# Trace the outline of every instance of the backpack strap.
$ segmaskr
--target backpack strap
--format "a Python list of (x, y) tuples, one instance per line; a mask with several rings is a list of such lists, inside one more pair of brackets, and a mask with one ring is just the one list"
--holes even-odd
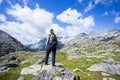
[(48, 41), (49, 44), (50, 40), (51, 34), (49, 34)]

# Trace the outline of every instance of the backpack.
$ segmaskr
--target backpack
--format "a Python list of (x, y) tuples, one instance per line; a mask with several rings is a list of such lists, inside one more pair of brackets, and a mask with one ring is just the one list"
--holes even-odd
[[(51, 38), (51, 35), (49, 35), (49, 42), (51, 43), (49, 43), (53, 48), (53, 46), (57, 46), (58, 42), (56, 35), (53, 35), (55, 36)], [(52, 40), (50, 42), (50, 37)]]

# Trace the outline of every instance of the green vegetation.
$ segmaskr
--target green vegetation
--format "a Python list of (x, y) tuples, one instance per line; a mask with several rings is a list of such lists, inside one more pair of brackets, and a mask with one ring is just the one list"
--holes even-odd
[[(94, 64), (97, 63), (101, 62), (102, 60), (106, 60), (110, 58), (113, 58), (115, 60), (120, 61), (120, 54), (119, 56), (120, 53), (118, 52), (113, 51), (115, 52), (110, 52), (109, 51), (110, 55), (99, 58), (93, 57), (84, 57), (86, 56), (78, 58), (74, 58), (70, 60), (65, 59), (68, 57), (66, 56), (67, 57), (64, 56), (65, 54), (62, 56), (61, 57), (62, 60), (59, 62), (63, 64), (65, 68), (69, 69), (71, 71), (76, 75), (81, 76), (79, 77), (83, 80), (101, 80), (106, 77), (107, 77), (109, 76), (104, 76), (100, 73), (102, 72), (92, 72), (87, 70), (87, 68), (88, 68)], [(113, 78), (117, 80), (119, 80), (120, 78), (120, 76), (118, 75), (110, 75), (109, 77)], [(99, 56), (101, 54), (105, 54), (104, 51), (103, 53), (99, 53)], [(72, 70), (75, 70), (76, 68), (80, 70), (74, 71)], [(113, 53), (114, 55), (115, 56), (112, 55)]]
[[(9, 54), (0, 58), (1, 59), (7, 59), (11, 56), (15, 56), (20, 62), (18, 62), (19, 67), (13, 68), (12, 67), (9, 71), (0, 73), (0, 79), (3, 80), (16, 80), (21, 76), (20, 72), (21, 72), (22, 69), (31, 65), (38, 61), (39, 59), (43, 59), (44, 55), (43, 53), (16, 53), (14, 54)], [(25, 77), (25, 80), (31, 80), (33, 77), (33, 75), (27, 74), (28, 75), (21, 75), (23, 76)], [(26, 61), (26, 63), (22, 64), (21, 63), (22, 61)]]
[[(65, 52), (57, 52), (56, 58), (57, 62), (57, 63), (61, 63), (65, 66), (64, 67), (71, 71), (76, 75), (81, 76), (79, 77), (83, 80), (101, 80), (106, 77), (110, 77), (115, 79), (118, 80), (120, 79), (120, 76), (118, 75), (112, 75), (112, 74), (109, 76), (104, 76), (100, 73), (102, 72), (92, 72), (87, 70), (87, 68), (88, 68), (92, 65), (96, 63), (103, 61), (101, 60), (106, 60), (110, 58), (111, 58), (117, 61), (120, 61), (120, 52), (113, 51), (109, 51), (109, 55), (104, 55), (104, 57), (96, 58), (98, 57), (88, 57), (84, 56), (80, 57), (80, 54), (78, 54), (78, 58), (74, 58), (70, 60), (68, 60), (69, 55)], [(29, 74), (27, 75), (22, 75), (20, 74), (21, 70), (22, 69), (31, 65), (38, 61), (39, 59), (43, 59), (45, 55), (44, 53), (38, 53), (40, 52), (32, 53), (25, 52), (21, 53), (9, 54), (0, 58), (0, 60), (4, 59), (8, 59), (10, 56), (14, 56), (21, 62), (16, 63), (19, 64), (19, 67), (10, 69), (9, 71), (0, 73), (0, 79), (3, 80), (17, 80), (20, 76), (24, 76), (25, 80), (31, 80), (33, 77), (34, 76)], [(52, 77), (61, 76), (63, 75), (59, 72), (58, 72), (52, 75), (54, 76)], [(99, 56), (107, 53), (103, 52), (98, 52), (100, 53), (94, 55), (98, 56), (97, 55)], [(21, 63), (22, 61), (26, 61), (26, 63), (22, 64)], [(76, 69), (76, 68), (80, 70), (73, 71)], [(42, 66), (45, 64), (40, 65)]]
[(62, 61), (67, 60), (68, 54), (64, 52), (57, 52), (57, 55), (56, 56), (57, 62), (61, 62)]
[(57, 73), (51, 75), (54, 77), (61, 77), (62, 75), (63, 74), (59, 71), (57, 71)]

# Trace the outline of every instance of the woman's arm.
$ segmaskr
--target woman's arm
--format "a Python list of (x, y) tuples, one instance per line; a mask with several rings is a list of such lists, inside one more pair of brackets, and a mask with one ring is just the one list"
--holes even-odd
[(50, 33), (49, 36), (48, 36), (46, 41), (45, 48), (45, 50), (49, 42), (50, 38)]

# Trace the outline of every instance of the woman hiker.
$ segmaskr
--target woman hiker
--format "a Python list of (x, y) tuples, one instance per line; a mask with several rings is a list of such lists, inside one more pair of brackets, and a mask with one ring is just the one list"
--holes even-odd
[(46, 52), (45, 61), (45, 65), (48, 65), (48, 61), (49, 55), (52, 51), (52, 66), (54, 67), (55, 66), (55, 62), (56, 52), (58, 42), (57, 37), (55, 34), (53, 29), (50, 29), (50, 33), (47, 39), (45, 47), (46, 48)]

